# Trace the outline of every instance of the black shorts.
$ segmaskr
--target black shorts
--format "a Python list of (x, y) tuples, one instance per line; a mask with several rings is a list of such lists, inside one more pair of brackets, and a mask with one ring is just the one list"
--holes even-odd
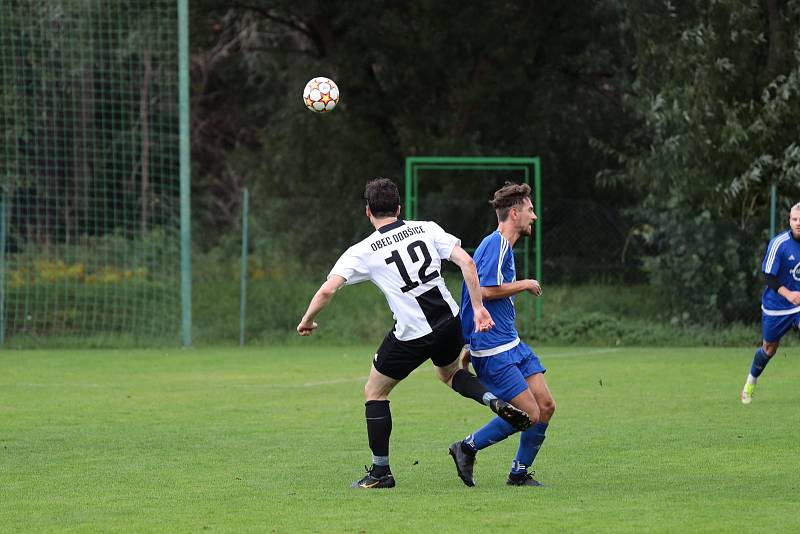
[(401, 380), (405, 378), (416, 368), (429, 359), (438, 367), (444, 367), (453, 363), (459, 356), (464, 343), (459, 315), (437, 327), (432, 333), (413, 340), (403, 341), (397, 339), (391, 330), (378, 349), (373, 364), (377, 371), (396, 380)]

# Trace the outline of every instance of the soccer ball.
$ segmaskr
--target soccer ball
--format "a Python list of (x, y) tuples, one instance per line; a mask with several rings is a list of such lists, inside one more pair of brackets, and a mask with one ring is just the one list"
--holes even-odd
[(314, 77), (306, 85), (303, 92), (303, 101), (307, 108), (314, 112), (321, 113), (332, 111), (339, 101), (339, 89), (335, 82), (328, 78), (324, 77)]

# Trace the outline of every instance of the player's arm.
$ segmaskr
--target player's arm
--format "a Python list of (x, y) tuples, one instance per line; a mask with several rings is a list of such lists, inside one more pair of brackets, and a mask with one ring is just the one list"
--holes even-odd
[(769, 273), (764, 273), (766, 285), (774, 290), (792, 304), (796, 305), (800, 305), (800, 292), (790, 290), (786, 287), (780, 284), (778, 277)]
[(346, 282), (345, 278), (339, 275), (331, 275), (329, 279), (324, 283), (320, 287), (310, 301), (308, 308), (296, 329), (299, 335), (304, 336), (310, 336), (318, 325), (314, 320), (319, 313), (324, 309), (331, 300), (338, 289)]
[(495, 325), (489, 313), (483, 305), (479, 283), (478, 275), (475, 264), (471, 256), (459, 246), (455, 246), (450, 255), (449, 260), (458, 265), (461, 270), (470, 299), (473, 310), (476, 331), (484, 332), (489, 330)]
[(524, 292), (528, 292), (536, 296), (540, 296), (542, 292), (541, 284), (536, 280), (532, 279), (526, 279), (508, 283), (504, 283), (497, 286), (484, 286), (480, 287), (483, 300), (494, 300), (511, 296)]

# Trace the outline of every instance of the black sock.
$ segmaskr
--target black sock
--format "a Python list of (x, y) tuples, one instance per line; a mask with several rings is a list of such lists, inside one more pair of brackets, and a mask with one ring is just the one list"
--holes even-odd
[(372, 400), (365, 403), (365, 414), (367, 426), (369, 445), (374, 457), (388, 458), (389, 454), (389, 443), (392, 426), (392, 420), (388, 400)]
[(475, 375), (463, 369), (459, 369), (454, 375), (452, 379), (452, 388), (461, 395), (474, 400), (480, 404), (484, 404), (483, 397), (488, 391)]

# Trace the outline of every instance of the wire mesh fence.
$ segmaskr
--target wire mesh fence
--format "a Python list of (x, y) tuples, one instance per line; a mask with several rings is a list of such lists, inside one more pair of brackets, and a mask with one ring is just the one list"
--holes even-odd
[(142, 339), (172, 337), (179, 319), (179, 252), (178, 109), (175, 0), (144, 0), (134, 3), (87, 0), (79, 2), (11, 1), (0, 3), (0, 124), (3, 140), (0, 152), (0, 212), (3, 216), (0, 297), (4, 319), (0, 339), (51, 336), (81, 337), (122, 335)]

